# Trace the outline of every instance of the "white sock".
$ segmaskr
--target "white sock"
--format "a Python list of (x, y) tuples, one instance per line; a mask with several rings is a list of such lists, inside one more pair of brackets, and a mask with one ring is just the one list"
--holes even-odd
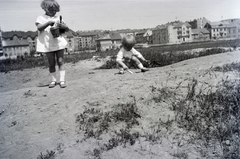
[(138, 68), (143, 69), (143, 66), (141, 62), (139, 65), (138, 63)]
[(56, 72), (52, 72), (54, 73), (50, 73), (52, 80), (52, 81), (56, 82), (57, 81), (56, 76)]
[(65, 70), (58, 71), (60, 72), (60, 82), (65, 81)]

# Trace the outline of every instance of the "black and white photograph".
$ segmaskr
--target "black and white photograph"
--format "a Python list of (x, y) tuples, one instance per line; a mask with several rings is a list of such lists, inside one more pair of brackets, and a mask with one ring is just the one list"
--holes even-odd
[(240, 0), (82, 0), (0, 0), (0, 159), (240, 159)]

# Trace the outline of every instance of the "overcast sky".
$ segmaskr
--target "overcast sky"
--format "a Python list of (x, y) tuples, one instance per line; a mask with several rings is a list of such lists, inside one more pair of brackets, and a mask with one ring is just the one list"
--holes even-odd
[[(199, 18), (204, 17), (211, 21), (218, 21), (222, 19), (240, 18), (240, 0), (58, 0), (61, 10), (56, 14), (62, 15), (63, 19), (71, 29), (75, 31), (82, 30), (88, 30), (101, 29), (105, 30), (130, 29), (152, 28), (158, 25), (177, 20), (183, 21), (187, 21)], [(0, 28), (4, 31), (18, 30), (27, 31), (35, 31), (36, 29), (35, 23), (37, 16), (44, 14), (44, 12), (40, 6), (41, 0), (0, 0)]]

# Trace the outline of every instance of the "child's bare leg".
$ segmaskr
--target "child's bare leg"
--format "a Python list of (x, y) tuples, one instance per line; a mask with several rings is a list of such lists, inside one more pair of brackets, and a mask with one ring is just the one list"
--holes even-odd
[(66, 87), (65, 81), (65, 77), (64, 62), (64, 57), (63, 59), (64, 54), (64, 50), (58, 50), (57, 52), (56, 50), (57, 62), (59, 68), (60, 78), (60, 85), (62, 88)]
[(57, 63), (60, 71), (64, 70), (64, 50), (58, 50), (57, 52), (56, 50)]
[(138, 68), (142, 69), (143, 67), (142, 63), (140, 61), (136, 56), (132, 56), (132, 60), (135, 62), (138, 67)]
[(143, 65), (140, 61), (136, 56), (132, 56), (132, 60), (136, 63), (139, 69), (141, 69), (142, 72), (148, 71), (148, 69), (143, 66)]
[(52, 81), (52, 82), (56, 82), (56, 72), (55, 63), (56, 65), (55, 57), (55, 53), (53, 52), (48, 52), (50, 53), (46, 53), (47, 59), (48, 59), (49, 67), (49, 71), (51, 75)]

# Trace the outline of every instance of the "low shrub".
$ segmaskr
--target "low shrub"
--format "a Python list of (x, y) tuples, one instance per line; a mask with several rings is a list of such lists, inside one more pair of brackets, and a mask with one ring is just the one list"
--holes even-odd
[[(239, 139), (240, 131), (240, 125), (239, 127), (240, 119), (240, 80), (223, 80), (219, 85), (215, 91), (210, 87), (204, 91), (200, 89), (199, 83), (196, 79), (192, 79), (192, 81), (188, 84), (187, 88), (187, 92), (185, 95), (181, 95), (176, 98), (176, 89), (174, 94), (173, 88), (165, 88), (158, 89), (154, 87), (151, 89), (154, 94), (153, 99), (156, 102), (161, 102), (165, 100), (171, 101), (172, 110), (175, 111), (175, 120), (177, 123), (179, 128), (185, 129), (188, 132), (194, 132), (195, 135), (192, 135), (188, 142), (191, 142), (195, 144), (200, 144), (200, 147), (204, 146), (202, 149), (205, 154), (209, 155), (209, 153), (214, 154), (214, 157), (225, 158), (240, 158), (240, 137)], [(227, 67), (230, 70), (238, 68)], [(236, 65), (230, 65), (234, 67)]]

